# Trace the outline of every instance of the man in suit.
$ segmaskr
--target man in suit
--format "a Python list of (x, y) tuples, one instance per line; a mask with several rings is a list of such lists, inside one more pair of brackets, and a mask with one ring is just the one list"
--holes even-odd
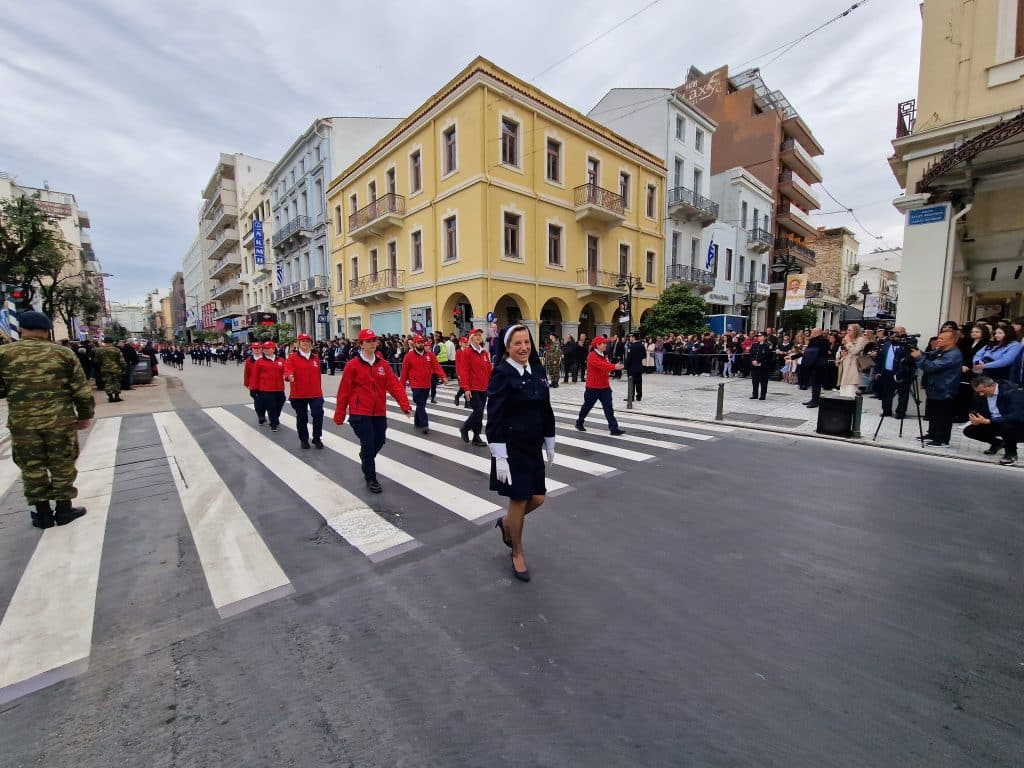
[(898, 395), (895, 413), (895, 417), (901, 419), (905, 417), (908, 405), (910, 383), (915, 373), (912, 366), (907, 365), (907, 348), (899, 342), (906, 336), (905, 328), (898, 326), (893, 329), (893, 335), (881, 344), (875, 357), (875, 370), (876, 390), (881, 401), (883, 416), (893, 416), (892, 400)]
[(811, 388), (812, 394), (810, 400), (803, 404), (809, 408), (815, 408), (819, 406), (822, 383), (821, 373), (827, 361), (829, 343), (821, 328), (813, 328), (810, 333), (810, 338), (804, 350), (800, 363), (800, 369), (806, 371), (807, 380)]
[(1002, 465), (1014, 465), (1017, 461), (1017, 444), (1024, 436), (1024, 391), (1005, 382), (999, 383), (987, 376), (978, 376), (972, 380), (971, 385), (975, 394), (974, 409), (969, 416), (970, 423), (964, 430), (964, 436), (971, 439), (989, 443), (989, 449), (985, 451), (985, 455), (995, 455), (1003, 448), (1005, 456), (998, 462)]
[[(625, 341), (616, 335), (612, 335), (608, 345), (608, 358), (613, 363), (623, 363), (626, 349)], [(617, 379), (622, 377), (622, 369), (611, 372), (611, 377)]]
[[(632, 399), (636, 401), (642, 401), (643, 388), (642, 383), (644, 371), (644, 361), (646, 357), (646, 347), (639, 339), (637, 333), (629, 333), (629, 342), (626, 348), (624, 365), (632, 390)], [(627, 402), (629, 397), (627, 392)]]
[(751, 378), (753, 393), (750, 399), (756, 399), (765, 400), (768, 382), (774, 366), (776, 354), (774, 345), (768, 342), (766, 332), (759, 332), (757, 336), (757, 340), (750, 349), (751, 372)]

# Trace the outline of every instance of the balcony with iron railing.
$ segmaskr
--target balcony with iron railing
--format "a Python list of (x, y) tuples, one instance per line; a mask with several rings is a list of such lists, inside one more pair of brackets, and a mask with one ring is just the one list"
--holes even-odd
[(283, 250), (288, 244), (293, 239), (297, 240), (302, 237), (309, 238), (314, 228), (314, 223), (312, 217), (299, 215), (295, 217), (285, 224), (279, 231), (275, 232), (273, 240), (273, 247), (278, 250)]
[(902, 138), (912, 134), (916, 121), (916, 99), (911, 99), (898, 104), (897, 111), (897, 115), (896, 138)]
[(667, 198), (668, 212), (670, 217), (675, 220), (684, 222), (695, 221), (703, 226), (707, 226), (717, 220), (719, 211), (718, 204), (692, 190), (682, 187), (677, 187), (668, 191)]
[(576, 286), (578, 297), (582, 298), (586, 295), (598, 293), (621, 293), (624, 289), (617, 286), (623, 278), (619, 273), (585, 268), (578, 268)]
[(237, 271), (241, 266), (241, 259), (237, 253), (228, 253), (215, 262), (208, 272), (208, 277), (216, 279), (233, 271)]
[(788, 200), (782, 200), (778, 206), (776, 214), (776, 220), (779, 225), (789, 231), (803, 238), (815, 237), (817, 233), (817, 228), (811, 220), (809, 214), (800, 209), (797, 205)]
[(385, 269), (374, 273), (351, 279), (349, 283), (349, 296), (353, 301), (365, 303), (372, 301), (382, 301), (394, 298), (400, 298), (405, 290), (405, 270)]
[(231, 280), (225, 281), (214, 285), (210, 290), (210, 298), (215, 299), (238, 292), (240, 293), (243, 289), (241, 282), (236, 278)]
[(703, 293), (713, 289), (716, 281), (715, 276), (712, 272), (681, 264), (669, 264), (666, 269), (666, 283), (676, 282), (694, 286)]
[(356, 240), (362, 240), (383, 234), (386, 230), (402, 226), (405, 213), (405, 197), (392, 192), (383, 195), (349, 216), (348, 223), (349, 235)]
[(820, 183), (823, 179), (820, 169), (808, 151), (795, 138), (788, 138), (781, 144), (780, 160), (786, 167), (796, 172), (806, 180), (812, 183)]
[(772, 247), (774, 240), (772, 233), (764, 228), (756, 227), (747, 232), (747, 246), (752, 250), (759, 253), (765, 252)]
[(238, 302), (228, 303), (222, 303), (221, 306), (218, 310), (214, 312), (213, 316), (215, 320), (225, 319), (231, 317), (241, 316), (244, 312), (244, 308), (242, 304)]
[(209, 245), (208, 258), (215, 260), (221, 259), (219, 258), (239, 243), (238, 233), (235, 227), (225, 227), (216, 237), (210, 238), (213, 242)]
[(592, 183), (587, 183), (574, 188), (574, 204), (577, 221), (587, 220), (610, 225), (618, 225), (625, 221), (625, 202), (622, 196)]
[(808, 247), (793, 240), (786, 238), (779, 238), (776, 242), (776, 246), (775, 255), (780, 257), (793, 256), (797, 261), (806, 266), (813, 266), (816, 262), (816, 255), (815, 251)]
[(779, 191), (781, 195), (795, 202), (801, 207), (807, 210), (815, 210), (819, 208), (820, 204), (811, 187), (797, 174), (787, 168), (779, 174)]
[(303, 298), (307, 293), (330, 292), (330, 282), (328, 277), (324, 275), (314, 275), (291, 283), (287, 286), (283, 286), (273, 291), (272, 301), (277, 302), (295, 298)]

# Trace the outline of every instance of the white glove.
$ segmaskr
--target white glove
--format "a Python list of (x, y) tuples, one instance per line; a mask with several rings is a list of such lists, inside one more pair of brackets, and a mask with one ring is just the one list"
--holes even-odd
[(496, 479), (501, 483), (511, 485), (511, 477), (510, 470), (507, 458), (495, 458), (495, 463)]
[(546, 466), (549, 467), (553, 464), (555, 457), (555, 436), (545, 437), (544, 442), (544, 448), (547, 459)]

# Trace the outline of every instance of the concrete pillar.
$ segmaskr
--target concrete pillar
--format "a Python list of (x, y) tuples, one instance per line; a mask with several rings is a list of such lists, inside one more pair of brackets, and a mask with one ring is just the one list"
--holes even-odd
[(600, 336), (609, 337), (611, 333), (612, 325), (609, 323), (595, 323), (595, 332), (596, 336)]
[(564, 342), (570, 334), (574, 339), (578, 339), (579, 326), (579, 322), (562, 321), (561, 325), (562, 329), (562, 341)]
[(896, 199), (893, 205), (905, 215), (902, 270), (900, 276), (900, 293), (895, 324), (905, 326), (909, 334), (921, 334), (926, 339), (935, 334), (943, 322), (948, 319), (953, 280), (953, 265), (956, 245), (950, 203), (927, 204), (928, 194), (910, 194)]
[(535, 342), (539, 345), (539, 341), (537, 338), (537, 321), (530, 321), (524, 320), (519, 323), (527, 328)]
[(487, 335), (488, 324), (485, 318), (472, 318), (472, 328), (480, 330), (484, 333), (485, 339)]

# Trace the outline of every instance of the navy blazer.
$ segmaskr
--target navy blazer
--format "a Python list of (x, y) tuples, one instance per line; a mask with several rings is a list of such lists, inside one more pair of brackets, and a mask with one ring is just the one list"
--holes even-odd
[[(1024, 391), (1010, 385), (1005, 382), (998, 382), (996, 402), (1001, 417), (993, 423), (1007, 423), (1024, 424)], [(988, 398), (979, 395), (975, 391), (974, 404), (974, 410), (986, 418), (990, 418), (991, 414), (988, 404)]]
[(642, 342), (637, 341), (629, 344), (627, 348), (625, 366), (627, 375), (632, 376), (641, 375), (644, 371), (644, 361), (646, 357), (646, 347)]
[(526, 446), (537, 446), (542, 444), (545, 437), (555, 437), (555, 420), (550, 401), (550, 391), (544, 367), (532, 360), (530, 373), (522, 375), (506, 360), (493, 367), (487, 391), (487, 419), (485, 434), (489, 443), (510, 443)]

